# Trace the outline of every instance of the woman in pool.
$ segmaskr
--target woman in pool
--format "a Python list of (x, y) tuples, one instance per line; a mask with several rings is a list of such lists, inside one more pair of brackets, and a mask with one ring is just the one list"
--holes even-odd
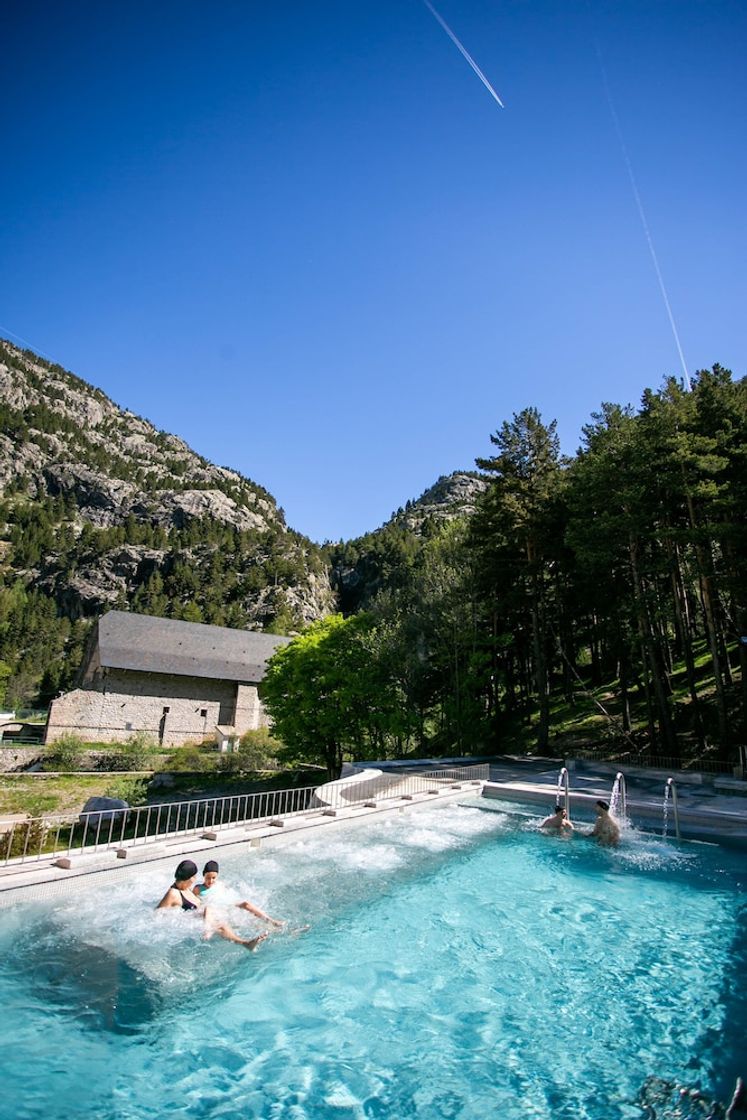
[[(225, 905), (225, 901), (221, 897), (220, 888), (218, 884), (219, 870), (218, 861), (210, 860), (205, 865), (203, 869), (203, 882), (194, 887), (193, 894), (205, 904)], [(285, 923), (271, 917), (251, 902), (244, 900), (233, 904), (276, 928), (282, 927)]]
[(242, 939), (226, 923), (216, 919), (211, 909), (193, 890), (197, 874), (197, 866), (192, 860), (183, 860), (176, 868), (174, 882), (159, 903), (156, 909), (180, 907), (184, 911), (201, 913), (205, 923), (204, 939), (209, 939), (215, 933), (227, 940), (240, 944), (253, 951), (268, 934), (263, 934), (251, 939)]

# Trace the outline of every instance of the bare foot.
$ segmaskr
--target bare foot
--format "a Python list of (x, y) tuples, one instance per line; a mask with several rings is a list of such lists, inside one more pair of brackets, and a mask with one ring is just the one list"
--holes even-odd
[(241, 942), (245, 947), (251, 951), (255, 951), (259, 944), (268, 937), (268, 933), (262, 933), (255, 938), (248, 940), (242, 940)]

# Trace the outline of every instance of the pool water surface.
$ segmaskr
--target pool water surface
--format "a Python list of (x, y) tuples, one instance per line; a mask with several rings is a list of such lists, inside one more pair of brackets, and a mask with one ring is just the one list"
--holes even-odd
[[(153, 907), (170, 882), (171, 868), (147, 866), (115, 886), (92, 886), (61, 900), (0, 910), (0, 1043), (13, 1075), (0, 1095), (0, 1120), (91, 1116), (117, 1118), (251, 1118), (301, 1120), (361, 1118), (606, 1120), (644, 1117), (639, 1094), (650, 1077), (665, 1077), (725, 1100), (745, 1068), (747, 920), (743, 855), (704, 844), (673, 845), (651, 837), (629, 835), (617, 851), (605, 851), (577, 835), (569, 840), (540, 835), (532, 821), (497, 809), (481, 812), (476, 800), (378, 818), (352, 828), (335, 827), (275, 848), (226, 850), (220, 856), (222, 877), (237, 897), (249, 897), (294, 928), (310, 923), (309, 932), (272, 936), (256, 954), (218, 940), (202, 942), (200, 921), (178, 911), (153, 913)], [(242, 931), (258, 928), (248, 914), (234, 910), (230, 920)]]

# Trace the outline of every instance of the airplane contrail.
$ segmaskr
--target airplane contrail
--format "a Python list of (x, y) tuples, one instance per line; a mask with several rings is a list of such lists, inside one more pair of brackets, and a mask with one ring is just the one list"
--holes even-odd
[(648, 222), (620, 122), (613, 99), (599, 42), (594, 39), (606, 97), (620, 146), (640, 220), (647, 243), (652, 262), (682, 368), (685, 387), (690, 391), (691, 383), (679, 334)]
[(506, 109), (504, 104), (484, 74), (471, 56), (441, 16), (435, 9), (428, 0), (422, 0), (425, 5), (447, 34), (491, 95), (500, 107)]

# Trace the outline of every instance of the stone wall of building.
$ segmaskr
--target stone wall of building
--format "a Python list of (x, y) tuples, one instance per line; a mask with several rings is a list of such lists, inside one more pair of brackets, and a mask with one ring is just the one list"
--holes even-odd
[(245, 684), (238, 684), (236, 691), (236, 705), (233, 723), (239, 736), (248, 730), (253, 730), (268, 725), (268, 719), (258, 695), (257, 685)]
[(247, 729), (266, 725), (267, 721), (255, 686), (202, 678), (108, 669), (96, 677), (95, 687), (76, 689), (56, 699), (51, 703), (45, 742), (50, 743), (67, 733), (73, 733), (88, 741), (113, 742), (122, 741), (140, 731), (166, 747), (213, 738), (216, 725), (233, 725), (241, 735)]

